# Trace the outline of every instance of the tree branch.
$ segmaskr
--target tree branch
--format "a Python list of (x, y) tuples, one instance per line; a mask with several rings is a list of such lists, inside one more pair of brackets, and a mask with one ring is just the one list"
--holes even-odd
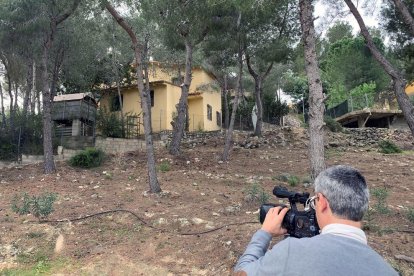
[(76, 9), (81, 1), (82, 0), (74, 0), (74, 1), (71, 7), (62, 14), (56, 18), (55, 23), (56, 21), (56, 25), (58, 25), (68, 18)]
[(138, 40), (135, 34), (132, 29), (125, 21), (115, 9), (108, 1), (105, 1), (105, 7), (108, 11), (115, 19), (120, 26), (125, 30), (130, 37), (134, 45), (139, 45)]
[[(404, 21), (408, 26), (410, 30), (412, 35), (414, 36), (414, 20), (410, 12), (405, 4), (400, 0), (392, 0), (394, 3), (397, 9), (401, 14)], [(392, 1), (390, 0), (389, 0), (390, 2)]]

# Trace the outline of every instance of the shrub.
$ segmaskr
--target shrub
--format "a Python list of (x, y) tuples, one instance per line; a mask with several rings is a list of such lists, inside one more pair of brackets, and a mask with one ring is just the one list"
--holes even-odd
[(407, 216), (410, 222), (414, 222), (414, 208), (409, 208)]
[(89, 168), (96, 167), (100, 166), (103, 161), (104, 157), (104, 153), (102, 150), (93, 148), (88, 148), (83, 151), (77, 154), (70, 159), (69, 162), (70, 165), (76, 167)]
[(299, 182), (300, 181), (298, 177), (294, 175), (290, 176), (287, 180), (288, 184), (293, 187), (297, 185)]
[(389, 210), (386, 203), (386, 200), (388, 196), (388, 192), (386, 188), (375, 188), (374, 190), (373, 188), (371, 192), (374, 197), (375, 197), (377, 201), (375, 206), (374, 207), (377, 211), (383, 214), (385, 214), (389, 212)]
[(267, 203), (270, 197), (265, 191), (258, 183), (255, 183), (247, 189), (247, 193), (246, 200), (252, 202), (258, 202), (261, 204)]
[(383, 140), (378, 143), (379, 149), (380, 152), (385, 154), (400, 153), (403, 151), (396, 145), (391, 141), (387, 140)]
[(328, 129), (333, 132), (342, 132), (343, 130), (343, 129), (340, 123), (339, 123), (333, 118), (329, 116), (324, 116), (324, 121)]
[(53, 193), (45, 193), (39, 196), (34, 196), (30, 197), (26, 192), (20, 197), (15, 195), (11, 203), (11, 208), (16, 214), (22, 215), (31, 214), (40, 220), (48, 217), (54, 210), (53, 205), (56, 199), (57, 199), (57, 195)]
[(159, 170), (162, 172), (166, 172), (170, 170), (170, 166), (169, 162), (164, 162), (166, 161), (162, 162), (159, 166)]
[(106, 137), (121, 138), (125, 137), (124, 128), (125, 130), (124, 124), (123, 126), (124, 123), (117, 113), (107, 111), (105, 107), (102, 107), (99, 111), (97, 115), (97, 128), (101, 131), (102, 135)]

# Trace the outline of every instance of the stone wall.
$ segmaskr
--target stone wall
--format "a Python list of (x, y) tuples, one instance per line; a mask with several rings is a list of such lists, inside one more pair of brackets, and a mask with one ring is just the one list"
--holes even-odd
[[(105, 138), (97, 137), (95, 141), (95, 147), (100, 149), (106, 153), (112, 154), (128, 152), (133, 151), (142, 150), (146, 148), (145, 140), (137, 139), (133, 139), (111, 138)], [(154, 141), (154, 147), (158, 147), (165, 146), (165, 141)]]

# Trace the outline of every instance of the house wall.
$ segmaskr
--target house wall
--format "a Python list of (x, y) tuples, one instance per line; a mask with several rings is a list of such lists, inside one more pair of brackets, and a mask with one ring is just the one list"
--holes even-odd
[(204, 127), (204, 120), (206, 116), (206, 113), (204, 112), (203, 105), (203, 98), (200, 96), (193, 97), (191, 95), (189, 98), (189, 131), (194, 131), (205, 130)]
[[(215, 80), (212, 76), (200, 68), (193, 69), (193, 76), (192, 83), (190, 87), (189, 105), (190, 127), (190, 131), (199, 131), (197, 130), (212, 131), (219, 130), (220, 126), (217, 123), (216, 112), (221, 112), (221, 96), (219, 92), (214, 90), (210, 85)], [(149, 72), (150, 81), (166, 81), (162, 83), (153, 83), (152, 90), (154, 90), (154, 105), (151, 110), (153, 131), (158, 132), (162, 130), (172, 130), (171, 122), (176, 111), (176, 106), (181, 96), (181, 88), (171, 83), (173, 77), (177, 76), (177, 71), (174, 69), (165, 69), (161, 67), (155, 62), (150, 65)], [(137, 88), (133, 87), (131, 88), (123, 89), (121, 93), (123, 96), (123, 110), (124, 114), (129, 113), (137, 115), (141, 113), (140, 98)], [(103, 95), (100, 103), (101, 107), (105, 106), (109, 112), (111, 97), (116, 96), (116, 92), (111, 92)], [(207, 120), (207, 103), (212, 107), (212, 120)], [(143, 125), (140, 125), (140, 134), (144, 132)], [(196, 95), (190, 95), (196, 92), (201, 94)]]
[[(217, 124), (217, 112), (221, 113), (220, 114), (220, 118), (219, 121), (221, 122), (222, 113), (221, 106), (221, 95), (220, 93), (215, 91), (216, 92), (204, 92), (203, 95), (203, 102), (204, 120), (204, 129), (207, 130), (211, 131), (216, 130), (220, 130), (221, 126)], [(208, 104), (213, 107), (212, 108), (212, 120), (208, 120), (207, 115), (207, 104)]]
[(172, 126), (171, 124), (174, 114), (176, 117), (176, 104), (178, 104), (181, 96), (181, 89), (180, 87), (169, 84), (167, 86), (167, 98), (168, 104), (166, 104), (166, 122), (165, 129), (168, 130), (172, 130)]
[(414, 96), (414, 82), (410, 83), (412, 84), (407, 85), (406, 89), (405, 90), (406, 93), (410, 96)]

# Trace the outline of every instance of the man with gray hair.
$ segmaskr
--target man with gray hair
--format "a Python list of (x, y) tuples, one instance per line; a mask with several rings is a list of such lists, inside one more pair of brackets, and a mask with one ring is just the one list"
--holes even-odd
[(321, 230), (321, 234), (310, 238), (287, 238), (274, 245), (272, 249), (268, 250), (272, 237), (279, 236), (286, 234), (286, 229), (282, 228), (282, 221), (289, 208), (276, 207), (269, 210), (263, 223), (262, 228), (255, 233), (245, 252), (240, 258), (235, 268), (236, 275), (366, 275), (398, 275), (396, 271), (377, 253), (367, 245), (367, 239), (365, 234), (361, 229), (363, 216), (368, 209), (369, 193), (365, 178), (355, 169), (349, 166), (340, 165), (331, 167), (321, 172), (315, 180), (315, 195), (309, 199), (309, 206), (315, 210), (318, 223)]

